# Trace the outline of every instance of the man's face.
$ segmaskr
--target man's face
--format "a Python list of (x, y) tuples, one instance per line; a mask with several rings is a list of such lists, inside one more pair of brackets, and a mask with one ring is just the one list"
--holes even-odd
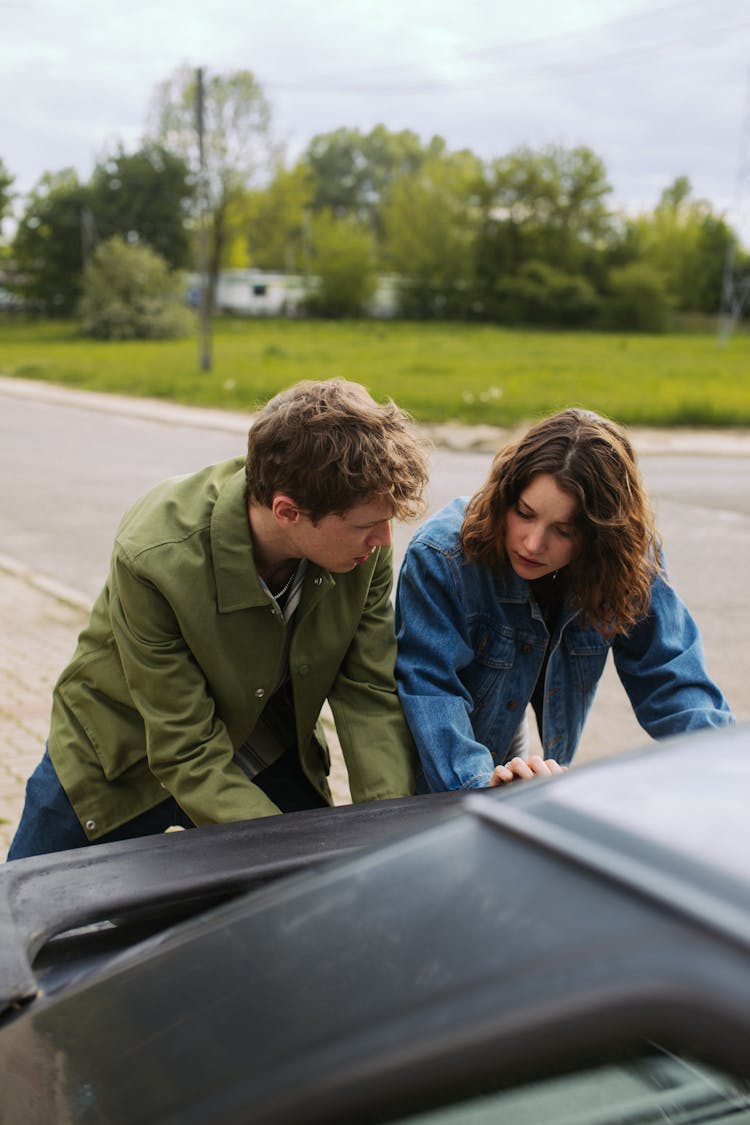
[(294, 555), (302, 557), (334, 573), (347, 573), (366, 561), (377, 547), (392, 545), (391, 521), (395, 512), (391, 500), (379, 498), (353, 507), (342, 514), (328, 514), (314, 524), (310, 517), (300, 511), (298, 519), (289, 533), (294, 545)]

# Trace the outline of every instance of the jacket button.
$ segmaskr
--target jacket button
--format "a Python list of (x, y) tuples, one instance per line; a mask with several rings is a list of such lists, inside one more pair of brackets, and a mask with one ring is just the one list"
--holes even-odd
[(265, 689), (261, 687), (257, 687), (254, 693), (256, 698), (263, 698), (265, 694)]
[(506, 704), (507, 710), (512, 711), (516, 710), (518, 706), (518, 700), (511, 700)]
[(522, 654), (527, 655), (532, 652), (532, 645), (527, 642), (522, 645), (521, 650)]
[(300, 676), (306, 676), (309, 671), (309, 667), (306, 663), (299, 666), (298, 671)]
[(94, 819), (90, 819), (85, 822), (85, 828), (89, 831), (93, 831), (96, 827), (96, 823)]
[(319, 576), (314, 579), (314, 583), (317, 587), (321, 585), (323, 580), (321, 576)]

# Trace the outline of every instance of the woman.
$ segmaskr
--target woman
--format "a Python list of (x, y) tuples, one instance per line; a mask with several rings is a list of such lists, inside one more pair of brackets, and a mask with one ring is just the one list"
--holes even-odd
[[(730, 725), (734, 720), (725, 698), (707, 674), (698, 628), (664, 574), (659, 541), (629, 440), (618, 425), (591, 412), (569, 408), (542, 421), (495, 456), (487, 482), (470, 500), (456, 499), (428, 520), (410, 543), (400, 574), (396, 597), (397, 677), (400, 698), (418, 749), (427, 784), (432, 791), (495, 786), (520, 778), (557, 773), (572, 760), (610, 650), (638, 722), (655, 739), (699, 728)], [(524, 760), (516, 754), (529, 702), (536, 717), (545, 756)]]

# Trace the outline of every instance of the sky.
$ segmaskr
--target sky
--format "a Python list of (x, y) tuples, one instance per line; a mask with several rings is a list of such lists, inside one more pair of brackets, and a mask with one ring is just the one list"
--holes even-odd
[(521, 146), (588, 145), (603, 161), (611, 188), (610, 205), (634, 213), (654, 207), (665, 187), (684, 174), (691, 180), (694, 197), (707, 199), (750, 243), (750, 0), (375, 0), (140, 0), (0, 0), (0, 156), (19, 194), (29, 191), (43, 173), (73, 166), (86, 181), (98, 160), (120, 145), (133, 152), (142, 141), (155, 88), (184, 64), (224, 75), (241, 68), (252, 71), (271, 105), (274, 137), (285, 145), (290, 163), (314, 136), (343, 126), (368, 131), (380, 122), (392, 130), (411, 129), (425, 141), (437, 133), (453, 149), (468, 148), (488, 161)]

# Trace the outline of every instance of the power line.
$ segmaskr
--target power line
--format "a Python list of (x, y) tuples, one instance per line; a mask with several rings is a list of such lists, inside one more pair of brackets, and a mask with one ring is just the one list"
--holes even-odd
[[(432, 79), (418, 82), (402, 81), (389, 82), (323, 78), (298, 81), (264, 80), (264, 88), (285, 92), (336, 94), (357, 93), (395, 94), (400, 95), (446, 92), (458, 93), (562, 75), (592, 73), (638, 62), (654, 55), (673, 53), (678, 46), (704, 48), (709, 44), (715, 45), (750, 28), (750, 18), (742, 18), (737, 22), (666, 35), (652, 41), (625, 45), (597, 52), (596, 57), (583, 62), (580, 50), (558, 58), (534, 60), (507, 66), (507, 58), (521, 56), (526, 49), (537, 47), (556, 47), (569, 41), (574, 48), (585, 38), (590, 38), (592, 29), (539, 39), (502, 43), (470, 52), (457, 52), (449, 57), (444, 57), (439, 65), (481, 58), (502, 53), (501, 72), (491, 68), (482, 75), (464, 82), (445, 79)], [(635, 17), (625, 17), (593, 28), (594, 32), (608, 31)], [(656, 15), (678, 9), (702, 6), (691, 3), (687, 5), (674, 5), (643, 14)], [(413, 69), (412, 64), (398, 64), (398, 70)]]

